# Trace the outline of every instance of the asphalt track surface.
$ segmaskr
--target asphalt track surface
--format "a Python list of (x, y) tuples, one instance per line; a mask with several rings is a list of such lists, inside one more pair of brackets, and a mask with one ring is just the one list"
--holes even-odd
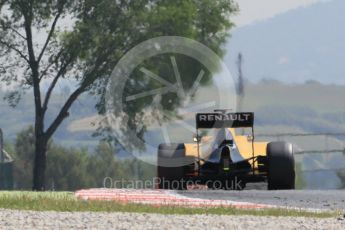
[(178, 194), (188, 197), (206, 199), (229, 200), (239, 202), (246, 202), (279, 206), (282, 207), (292, 207), (306, 209), (336, 210), (345, 211), (345, 190), (290, 190), (270, 191), (261, 189), (259, 190), (254, 187), (248, 190), (238, 191), (210, 190), (198, 190), (178, 191)]

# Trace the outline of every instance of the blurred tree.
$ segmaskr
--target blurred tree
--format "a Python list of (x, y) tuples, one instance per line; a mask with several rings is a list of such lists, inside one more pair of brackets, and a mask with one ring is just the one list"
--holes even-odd
[(48, 148), (47, 155), (47, 189), (53, 190), (74, 191), (78, 189), (84, 188), (89, 186), (91, 182), (92, 178), (91, 179), (89, 173), (87, 170), (87, 165), (89, 160), (88, 153), (85, 149), (64, 148), (64, 147), (53, 144)]
[[(48, 146), (47, 155), (47, 188), (54, 190), (73, 190), (84, 187), (94, 185), (93, 172), (94, 168), (88, 172), (87, 167), (91, 159), (87, 151), (82, 149), (70, 149), (57, 145), (50, 141)], [(34, 159), (35, 147), (34, 149), (35, 143), (34, 128), (31, 126), (17, 134), (17, 137), (13, 148), (9, 145), (5, 146), (14, 159), (14, 171), (15, 189), (30, 189), (32, 185), (32, 171)], [(95, 169), (102, 167), (102, 165), (95, 165)]]
[(35, 145), (34, 128), (31, 126), (17, 134), (16, 140), (14, 145), (14, 149), (12, 155), (14, 159), (14, 172), (15, 188), (26, 189), (30, 189), (32, 185), (32, 170), (33, 162), (35, 151)]
[[(32, 177), (33, 161), (35, 153), (35, 134), (34, 129), (31, 125), (28, 128), (18, 133), (15, 142), (13, 146), (7, 143), (6, 148), (10, 154), (14, 159), (14, 172), (15, 188), (20, 189), (30, 189), (32, 185)], [(51, 142), (48, 143), (48, 148), (52, 147), (51, 146)]]
[[(128, 159), (117, 159), (115, 154), (116, 152), (110, 143), (103, 141), (101, 141), (95, 150), (94, 154), (90, 155), (86, 171), (90, 174), (90, 178), (92, 178), (92, 186), (96, 187), (100, 187), (109, 186), (120, 188), (127, 187), (133, 187), (135, 186), (142, 187), (144, 183), (143, 182), (147, 180), (152, 181), (155, 176), (156, 172), (155, 173), (156, 167), (145, 163), (134, 158)], [(137, 186), (136, 181), (139, 182)]]
[[(227, 31), (232, 25), (228, 17), (237, 11), (237, 5), (231, 0), (139, 0), (85, 0), (81, 1), (65, 0), (0, 0), (0, 80), (15, 90), (7, 95), (7, 99), (11, 106), (15, 106), (27, 89), (32, 89), (34, 94), (35, 110), (34, 134), (35, 138), (34, 151), (33, 190), (45, 190), (46, 157), (48, 142), (63, 121), (68, 117), (71, 106), (81, 94), (88, 91), (102, 96), (97, 106), (99, 110), (104, 112), (104, 96), (107, 79), (120, 57), (138, 43), (152, 37), (162, 35), (175, 35), (189, 37), (203, 42), (220, 53), (221, 47), (227, 36)], [(49, 106), (50, 98), (56, 86), (63, 79), (69, 79), (76, 84), (50, 125), (46, 121), (46, 114)], [(43, 87), (43, 83), (48, 84), (47, 88)]]
[(91, 155), (87, 166), (87, 170), (92, 176), (92, 184), (97, 187), (104, 187), (104, 179), (108, 177), (113, 181), (116, 177), (120, 177), (127, 178), (130, 172), (126, 172), (122, 170), (123, 166), (121, 163), (116, 160), (115, 156), (115, 152), (113, 148), (109, 143), (103, 141), (99, 143), (99, 144), (95, 150), (95, 153)]
[[(105, 181), (105, 178), (110, 178), (111, 182), (111, 186), (123, 187), (132, 186), (134, 180), (138, 180), (142, 181), (147, 180), (151, 181), (155, 175), (155, 171), (156, 167), (134, 159), (122, 159), (120, 160), (115, 157), (115, 150), (108, 142), (101, 141), (92, 154), (85, 149), (67, 148), (56, 144), (51, 140), (48, 145), (47, 156), (47, 173), (46, 177), (47, 185), (47, 189), (61, 191), (74, 191), (81, 188), (109, 186), (109, 181)], [(14, 145), (7, 143), (5, 147), (8, 152), (14, 159), (14, 180), (16, 189), (26, 190), (31, 188), (32, 171), (34, 156), (34, 128), (31, 126), (18, 134)], [(135, 177), (135, 170), (139, 170), (139, 178)], [(120, 183), (115, 183), (116, 180)]]

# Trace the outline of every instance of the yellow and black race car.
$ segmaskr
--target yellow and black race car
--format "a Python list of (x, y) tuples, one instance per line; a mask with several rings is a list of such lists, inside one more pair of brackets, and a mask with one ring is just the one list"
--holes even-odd
[[(190, 185), (206, 185), (212, 189), (227, 189), (240, 190), (244, 188), (247, 183), (260, 182), (267, 182), (269, 190), (295, 189), (295, 165), (293, 151), (293, 144), (284, 142), (254, 142), (254, 113), (229, 113), (225, 110), (217, 110), (212, 113), (200, 113), (196, 114), (196, 135), (194, 138), (194, 143), (186, 143), (174, 144), (170, 143), (160, 144), (158, 150), (157, 187), (161, 189), (185, 189)], [(250, 135), (237, 134), (238, 129), (244, 130), (249, 128), (251, 131)]]

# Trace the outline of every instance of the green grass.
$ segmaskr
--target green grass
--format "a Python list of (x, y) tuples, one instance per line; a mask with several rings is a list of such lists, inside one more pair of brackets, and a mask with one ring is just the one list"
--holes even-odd
[(72, 192), (43, 192), (39, 193), (35, 192), (0, 192), (0, 208), (20, 210), (47, 211), (59, 211), (72, 212), (81, 211), (104, 212), (126, 212), (147, 213), (170, 214), (177, 214), (184, 215), (199, 214), (234, 215), (244, 215), (267, 216), (281, 216), (304, 217), (327, 218), (340, 216), (341, 212), (311, 212), (300, 210), (274, 209), (264, 209), (260, 210), (248, 209), (239, 209), (226, 207), (212, 208), (189, 208), (170, 206), (156, 206), (136, 204), (125, 204), (108, 201), (87, 201), (76, 199)]

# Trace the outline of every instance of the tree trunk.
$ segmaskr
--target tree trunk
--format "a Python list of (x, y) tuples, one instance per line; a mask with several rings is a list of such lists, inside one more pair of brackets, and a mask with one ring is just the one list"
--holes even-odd
[(39, 137), (38, 138), (36, 134), (35, 149), (36, 149), (35, 154), (34, 164), (33, 173), (33, 190), (36, 191), (44, 191), (45, 189), (45, 180), (46, 160), (47, 144), (48, 144), (47, 140), (45, 138)]

